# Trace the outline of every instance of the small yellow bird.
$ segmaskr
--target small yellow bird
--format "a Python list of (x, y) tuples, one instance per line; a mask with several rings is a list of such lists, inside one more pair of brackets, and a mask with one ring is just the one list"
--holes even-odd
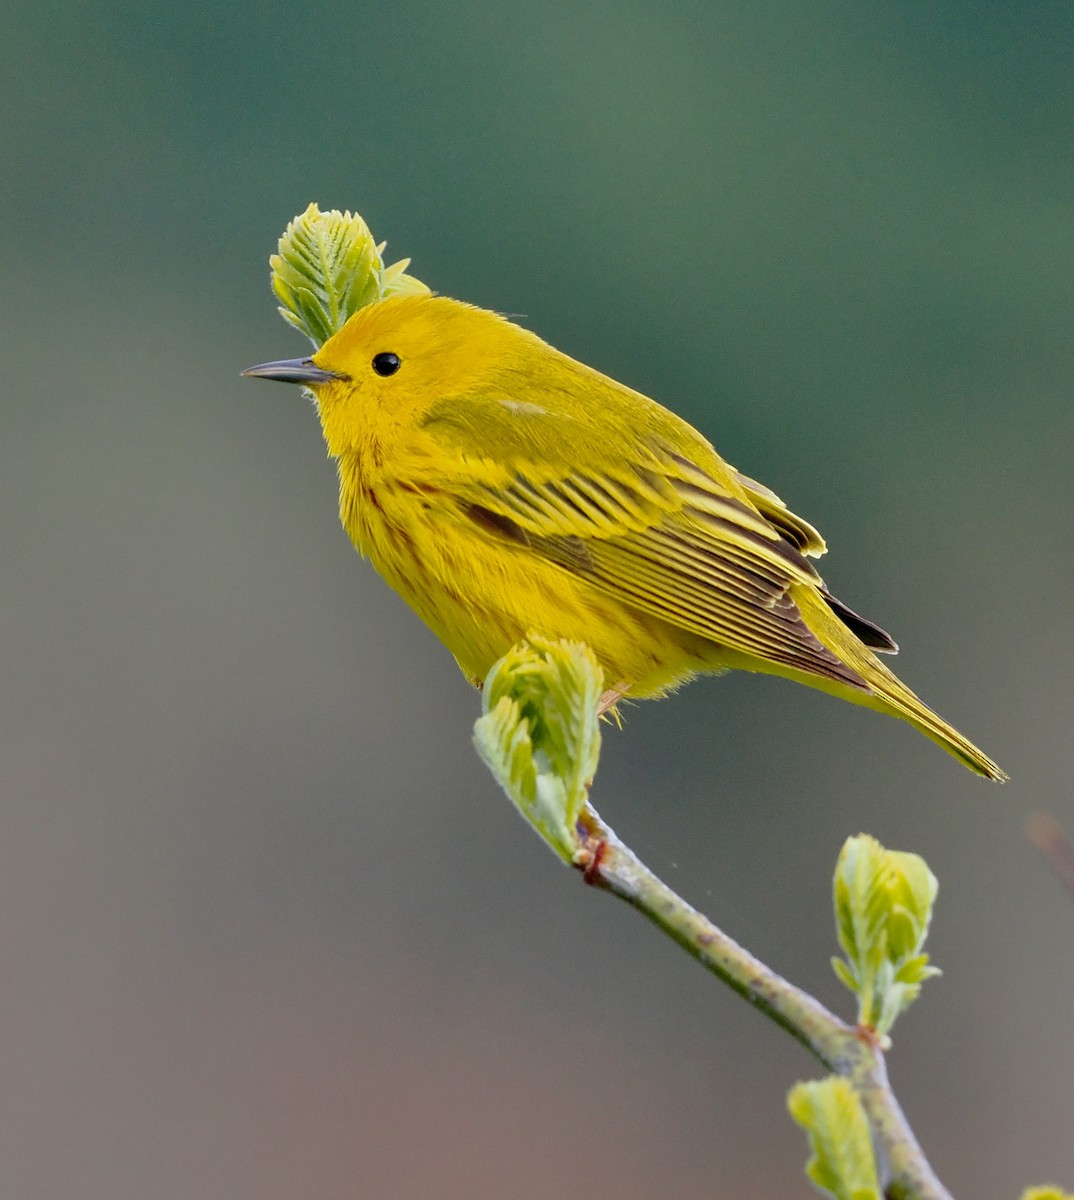
[(659, 404), (572, 359), (500, 315), (445, 297), (414, 295), (386, 299), (358, 310), (312, 357), (261, 364), (243, 374), (304, 385), (314, 392), (329, 454), (338, 462), (341, 522), (357, 547), (443, 641), (478, 688), (495, 661), (530, 632), (588, 643), (613, 687), (606, 699), (659, 697), (695, 675), (733, 668), (778, 674), (907, 721), (981, 775), (997, 781), (1006, 778), (997, 764), (922, 703), (874, 653), (898, 650), (890, 636), (833, 597), (808, 559), (826, 551), (822, 537), (767, 488), (730, 467), (698, 431)]

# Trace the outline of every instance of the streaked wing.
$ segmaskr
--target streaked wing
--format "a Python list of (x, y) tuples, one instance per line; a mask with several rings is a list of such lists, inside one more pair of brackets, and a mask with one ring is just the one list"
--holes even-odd
[(826, 545), (823, 538), (816, 529), (788, 509), (786, 505), (777, 494), (740, 472), (735, 471), (735, 478), (747, 492), (750, 500), (760, 513), (780, 531), (781, 535), (802, 553), (811, 557), (821, 557), (826, 551)]
[[(824, 585), (802, 552), (818, 554), (824, 543), (812, 528), (789, 512), (773, 493), (730, 471), (698, 435), (699, 456), (709, 459), (709, 471), (652, 436), (630, 439), (631, 457), (597, 446), (594, 453), (581, 452), (565, 428), (555, 440), (558, 463), (523, 454), (508, 463), (479, 459), (474, 439), (466, 438), (466, 467), (445, 484), (465, 516), (492, 535), (527, 545), (531, 550), (634, 607), (732, 650), (858, 687), (862, 680), (811, 632), (792, 596), (791, 588), (799, 584), (824, 593)], [(460, 449), (460, 418), (457, 410), (429, 421)], [(614, 463), (600, 472), (587, 464)], [(622, 440), (622, 433), (608, 432), (611, 442)]]
[[(807, 626), (790, 594), (792, 584), (823, 587), (808, 562), (749, 506), (693, 479), (644, 472), (631, 481), (577, 474), (539, 486), (522, 475), (496, 496), (485, 494), (477, 520), (499, 510), (504, 536), (524, 539), (533, 550), (641, 610), (733, 650), (860, 687), (860, 679), (817, 639)], [(656, 516), (638, 529), (638, 513)]]

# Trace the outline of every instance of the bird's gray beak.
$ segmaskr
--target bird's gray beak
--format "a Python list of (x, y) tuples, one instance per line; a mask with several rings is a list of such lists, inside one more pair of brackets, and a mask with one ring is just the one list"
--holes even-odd
[(310, 358), (272, 361), (251, 367), (241, 372), (242, 377), (253, 377), (270, 379), (295, 384), (318, 385), (345, 378), (340, 375), (317, 367)]

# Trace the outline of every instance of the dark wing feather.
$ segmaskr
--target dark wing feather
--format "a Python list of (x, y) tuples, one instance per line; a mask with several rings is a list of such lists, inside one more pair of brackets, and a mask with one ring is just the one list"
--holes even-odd
[(724, 490), (691, 463), (691, 471), (672, 475), (645, 468), (622, 477), (596, 476), (579, 472), (551, 481), (538, 482), (521, 472), (506, 485), (482, 488), (480, 498), (463, 505), (471, 519), (512, 540), (524, 542), (535, 552), (637, 608), (730, 649), (859, 688), (863, 681), (814, 635), (790, 594), (794, 584), (822, 590), (823, 584), (803, 555), (751, 506)]
[(807, 588), (828, 601), (836, 615), (868, 644), (888, 649), (887, 636), (831, 598), (806, 556), (823, 554), (824, 540), (770, 490), (729, 468), (695, 430), (643, 398), (630, 393), (629, 410), (614, 416), (621, 390), (606, 380), (600, 399), (608, 406), (606, 422), (592, 403), (568, 412), (489, 395), (446, 398), (431, 408), (422, 425), (440, 448), (458, 454), (457, 474), (438, 466), (437, 487), (456, 496), (462, 512), (491, 535), (526, 543), (531, 550), (632, 606), (731, 650), (857, 687), (866, 686), (859, 676), (813, 634), (794, 599), (795, 588)]

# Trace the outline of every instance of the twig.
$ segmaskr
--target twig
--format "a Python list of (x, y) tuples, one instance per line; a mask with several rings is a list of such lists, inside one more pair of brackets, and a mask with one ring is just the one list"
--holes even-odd
[(623, 899), (675, 940), (708, 969), (803, 1044), (829, 1070), (850, 1080), (860, 1097), (870, 1121), (889, 1200), (951, 1200), (951, 1196), (933, 1172), (889, 1086), (883, 1053), (874, 1032), (849, 1026), (805, 992), (783, 979), (700, 914), (653, 874), (587, 804), (577, 826), (583, 844), (574, 861), (589, 884)]
[(1030, 840), (1066, 889), (1074, 896), (1074, 844), (1066, 834), (1056, 820), (1046, 813), (1038, 812), (1031, 817), (1028, 824), (1027, 831)]

